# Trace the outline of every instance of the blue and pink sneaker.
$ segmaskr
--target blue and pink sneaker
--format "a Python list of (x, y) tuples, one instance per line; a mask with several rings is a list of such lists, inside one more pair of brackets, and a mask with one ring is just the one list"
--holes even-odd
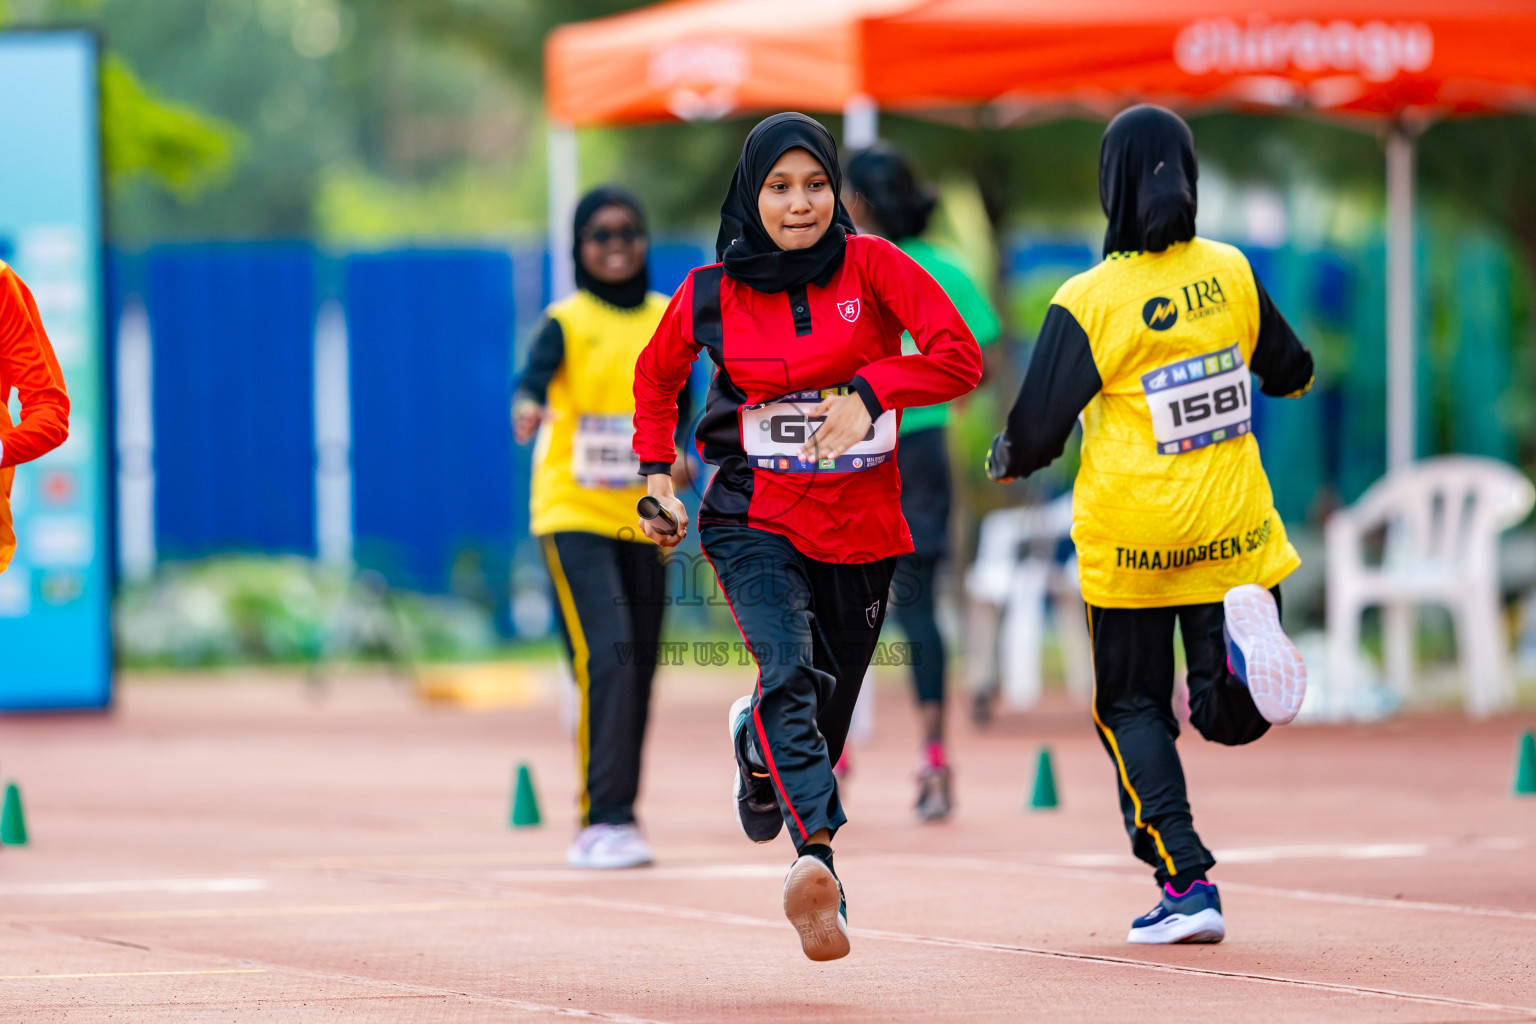
[(1300, 653), (1283, 630), (1274, 596), (1263, 587), (1251, 584), (1232, 588), (1224, 597), (1224, 635), (1228, 656), (1228, 668), (1248, 689), (1260, 714), (1270, 723), (1282, 725), (1291, 722), (1300, 710), (1306, 693), (1307, 669)]
[(1218, 943), (1224, 939), (1225, 933), (1218, 890), (1214, 884), (1204, 880), (1193, 882), (1183, 894), (1177, 893), (1169, 883), (1163, 883), (1160, 903), (1148, 913), (1135, 919), (1126, 941), (1137, 944)]

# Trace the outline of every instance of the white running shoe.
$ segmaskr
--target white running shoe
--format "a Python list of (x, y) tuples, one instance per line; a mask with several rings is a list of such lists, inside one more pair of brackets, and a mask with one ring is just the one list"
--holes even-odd
[(1271, 723), (1281, 725), (1291, 722), (1300, 710), (1306, 693), (1307, 670), (1301, 654), (1284, 632), (1273, 595), (1263, 587), (1251, 584), (1234, 587), (1226, 593), (1224, 600), (1225, 623), (1224, 627), (1229, 669), (1249, 690), (1260, 714)]
[(566, 862), (569, 867), (581, 869), (620, 869), (651, 865), (654, 860), (653, 851), (636, 825), (595, 824), (582, 830), (567, 851)]
[(1181, 895), (1176, 893), (1170, 884), (1164, 883), (1161, 889), (1159, 905), (1133, 922), (1127, 941), (1133, 944), (1219, 943), (1226, 937), (1218, 890), (1215, 885), (1205, 881), (1196, 881)]
[(795, 862), (786, 877), (783, 898), (784, 912), (799, 934), (805, 956), (814, 961), (826, 961), (846, 957), (850, 951), (844, 900), (840, 883), (826, 863), (813, 855), (802, 855)]

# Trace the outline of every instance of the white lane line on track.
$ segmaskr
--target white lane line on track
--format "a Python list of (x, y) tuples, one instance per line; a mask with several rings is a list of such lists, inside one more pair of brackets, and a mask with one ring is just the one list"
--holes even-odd
[(159, 971), (111, 972), (32, 974), (12, 975), (0, 975), (0, 981), (55, 980), (68, 979), (124, 978), (209, 975), (266, 974), (267, 970), (263, 968), (243, 968), (236, 969), (163, 970)]
[[(234, 962), (251, 966), (239, 968), (85, 974), (25, 975), (11, 979), (0, 975), (0, 981), (28, 979), (35, 977), (59, 979), (169, 975), (271, 974), (278, 977), (294, 976), (353, 984), (374, 989), (394, 990), (411, 995), (460, 998), (476, 1003), (487, 1003), (528, 1014), (539, 1015), (539, 1019), (561, 1017), (603, 1021), (613, 1024), (674, 1024), (670, 1022), (615, 1012), (598, 1011), (578, 1007), (545, 1004), (500, 995), (417, 984), (390, 979), (329, 972), (248, 957), (210, 957), (205, 951), (180, 949), (157, 943), (156, 952), (160, 954), (178, 954), (214, 962)], [(338, 1002), (323, 995), (295, 998), (307, 1005)], [(91, 938), (65, 930), (54, 930), (52, 934), (66, 934), (76, 939)]]
[(357, 904), (274, 906), (157, 908), (125, 910), (0, 914), (0, 924), (64, 922), (92, 922), (158, 920), (218, 920), (225, 919), (453, 912), (515, 909), (561, 903), (561, 897), (552, 896), (532, 901), (520, 899), (418, 902), (383, 904)]
[(399, 990), (403, 992), (424, 995), (455, 996), (477, 1003), (487, 1003), (533, 1014), (610, 1022), (610, 1024), (672, 1024), (669, 1022), (617, 1012), (602, 1011), (570, 1006), (559, 1006), (487, 993), (414, 984), (392, 980), (303, 969), (274, 964), (270, 965), (272, 973), (295, 974), (320, 979)]
[[(554, 851), (532, 851), (516, 852), (501, 851), (470, 853), (433, 853), (283, 858), (269, 860), (268, 866), (275, 869), (319, 870), (330, 869), (369, 869), (498, 866), (512, 868), (521, 865), (552, 869), (561, 865), (561, 854)], [(741, 854), (741, 844), (668, 846), (660, 852), (669, 862), (726, 857)]]
[[(510, 997), (459, 989), (409, 983), (396, 980), (330, 972), (241, 957), (238, 962), (264, 964), (260, 968), (237, 970), (214, 970), (146, 973), (187, 974), (217, 974), (262, 973), (278, 976), (297, 976), (396, 991), (414, 995), (462, 998), (477, 1003), (487, 1003), (531, 1014), (603, 1021), (613, 1024), (672, 1024), (670, 1022), (620, 1013), (546, 1004)], [(306, 1004), (331, 1002), (324, 996), (304, 997)], [(158, 947), (158, 952), (168, 952), (167, 947)], [(69, 974), (54, 977), (76, 977)], [(94, 977), (98, 975), (82, 975), (78, 977)]]
[(613, 871), (572, 869), (528, 870), (513, 870), (493, 873), (490, 877), (500, 881), (540, 883), (559, 882), (613, 882), (626, 883), (652, 881), (695, 881), (764, 878), (782, 879), (788, 869), (780, 863), (743, 863), (733, 864), (699, 865), (694, 867), (646, 867)]
[[(1223, 890), (1299, 901), (1376, 908), (1498, 918), (1525, 921), (1536, 921), (1536, 912), (1493, 907), (1395, 899), (1264, 886), (1247, 883), (1220, 881), (1219, 886)], [(1093, 882), (1122, 882), (1145, 886), (1149, 883), (1145, 875), (1094, 871), (966, 857), (947, 857), (911, 854), (876, 854), (866, 859), (920, 867), (944, 868)]]
[(1101, 963), (1138, 968), (1155, 972), (1205, 976), (1285, 986), (1350, 995), (1378, 997), (1424, 1004), (1509, 1013), (1536, 1014), (1536, 1008), (1406, 992), (1398, 990), (1233, 971), (1165, 964), (1099, 954), (1089, 954), (970, 940), (922, 936), (863, 929), (851, 929), (853, 936), (878, 938), (894, 941)]
[[(1312, 844), (1306, 844), (1224, 849), (1213, 851), (1218, 863), (1266, 863), (1284, 860), (1309, 859), (1372, 860), (1422, 857), (1429, 854), (1429, 843), (1415, 842), (1410, 843)], [(1131, 866), (1134, 860), (1124, 853), (1057, 854), (1051, 858), (1052, 863), (1079, 868), (1123, 868)]]
[(87, 895), (131, 893), (162, 893), (185, 894), (246, 892), (264, 891), (269, 888), (268, 880), (256, 878), (210, 878), (206, 879), (163, 879), (84, 882), (0, 883), (0, 896), (32, 896)]
[[(1398, 991), (1389, 989), (1239, 972), (1232, 972), (1108, 956), (945, 937), (858, 928), (849, 931), (855, 937), (1009, 954), (1097, 963), (1162, 973), (1211, 977), (1324, 992), (1495, 1012), (1536, 1015), (1536, 1008)], [(625, 910), (662, 916), (762, 928), (783, 929), (783, 923), (742, 915), (669, 905), (575, 895), (558, 897), (571, 904), (611, 910)], [(525, 892), (518, 894), (530, 898), (545, 894)]]
[(1220, 885), (1232, 891), (1309, 902), (1321, 902), (1335, 905), (1342, 904), (1355, 906), (1498, 918), (1526, 921), (1536, 921), (1536, 912), (1522, 911), (1504, 908), (1392, 899), (1293, 889), (1276, 888), (1244, 883), (1224, 883)]

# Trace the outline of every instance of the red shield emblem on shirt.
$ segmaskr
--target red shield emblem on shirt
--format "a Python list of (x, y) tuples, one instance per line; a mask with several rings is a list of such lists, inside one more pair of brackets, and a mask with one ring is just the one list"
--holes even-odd
[(846, 301), (841, 301), (837, 303), (837, 308), (841, 316), (850, 323), (855, 322), (858, 318), (860, 310), (860, 301), (857, 297)]

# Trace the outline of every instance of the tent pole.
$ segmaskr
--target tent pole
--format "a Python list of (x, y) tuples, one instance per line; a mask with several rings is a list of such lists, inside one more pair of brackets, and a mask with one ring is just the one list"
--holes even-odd
[(844, 108), (843, 149), (849, 153), (872, 146), (879, 138), (878, 126), (879, 114), (879, 107), (872, 98), (864, 94), (858, 94), (848, 98)]
[(575, 292), (575, 270), (570, 257), (574, 240), (572, 236), (572, 221), (578, 198), (579, 180), (579, 158), (575, 126), (550, 120), (547, 129), (548, 219), (549, 261), (551, 279), (550, 296), (553, 301)]
[(1414, 234), (1414, 177), (1415, 139), (1410, 129), (1399, 120), (1390, 127), (1386, 143), (1387, 199), (1387, 331), (1388, 367), (1387, 460), (1389, 472), (1408, 466), (1415, 459), (1416, 371), (1416, 276)]

